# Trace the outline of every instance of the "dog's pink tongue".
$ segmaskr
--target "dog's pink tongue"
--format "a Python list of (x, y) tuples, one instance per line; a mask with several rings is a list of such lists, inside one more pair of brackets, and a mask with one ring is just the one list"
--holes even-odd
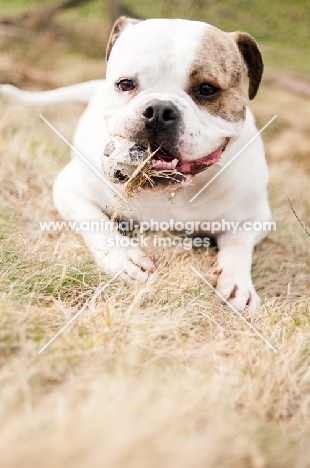
[(190, 161), (182, 161), (178, 163), (178, 169), (183, 173), (190, 173), (196, 165), (197, 166), (205, 166), (206, 168), (211, 165), (218, 162), (220, 160), (222, 153), (222, 148), (220, 148), (215, 151), (207, 156), (204, 157), (198, 160)]
[(153, 162), (153, 168), (161, 170), (165, 169), (169, 170), (173, 170), (176, 166), (177, 165), (177, 161), (176, 159), (171, 162), (167, 162), (163, 160), (160, 159)]

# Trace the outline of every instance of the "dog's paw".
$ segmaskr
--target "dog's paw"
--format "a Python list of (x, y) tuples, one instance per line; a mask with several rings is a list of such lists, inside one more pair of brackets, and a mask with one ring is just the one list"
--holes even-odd
[(247, 305), (251, 311), (255, 311), (260, 308), (261, 301), (255, 290), (250, 277), (244, 277), (235, 273), (236, 272), (218, 268), (213, 272), (218, 275), (217, 290), (233, 307), (239, 311), (243, 310)]
[(119, 249), (115, 248), (109, 249), (104, 256), (101, 256), (100, 260), (96, 260), (102, 270), (110, 274), (116, 274), (122, 269), (120, 276), (124, 281), (131, 284), (137, 282), (145, 283), (155, 271), (156, 267), (154, 263), (148, 255), (143, 250), (138, 247), (133, 247), (129, 248), (123, 248)]

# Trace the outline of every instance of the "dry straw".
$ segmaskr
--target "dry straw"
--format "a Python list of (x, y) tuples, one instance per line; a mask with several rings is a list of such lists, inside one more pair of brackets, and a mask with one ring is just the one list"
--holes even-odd
[(140, 190), (146, 186), (151, 188), (155, 187), (156, 183), (153, 179), (160, 177), (169, 179), (172, 184), (177, 175), (185, 176), (176, 169), (170, 170), (161, 170), (160, 172), (154, 169), (152, 164), (150, 164), (153, 157), (160, 151), (160, 147), (152, 152), (150, 147), (147, 148), (147, 156), (134, 171), (130, 178), (125, 184), (124, 189), (124, 193), (127, 198), (135, 197), (134, 196), (141, 191)]

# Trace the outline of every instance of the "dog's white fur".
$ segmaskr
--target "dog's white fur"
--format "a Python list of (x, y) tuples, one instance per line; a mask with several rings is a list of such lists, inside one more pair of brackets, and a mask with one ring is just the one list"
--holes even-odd
[[(232, 138), (220, 161), (194, 177), (193, 183), (181, 188), (175, 197), (173, 204), (169, 203), (166, 191), (142, 191), (125, 205), (110, 188), (73, 152), (71, 161), (59, 174), (54, 185), (54, 202), (63, 219), (79, 221), (109, 219), (102, 211), (112, 214), (117, 208), (124, 219), (168, 221), (172, 219), (180, 221), (216, 221), (224, 219), (228, 221), (270, 221), (270, 213), (266, 190), (268, 177), (262, 141), (259, 136), (239, 156), (193, 203), (188, 202), (257, 132), (253, 116), (247, 107), (245, 121), (232, 122), (214, 115), (199, 107), (184, 90), (187, 75), (201, 39), (209, 26), (204, 23), (186, 21), (148, 20), (126, 28), (115, 42), (108, 63), (106, 80), (98, 80), (53, 91), (38, 93), (26, 93), (8, 85), (2, 85), (1, 91), (29, 104), (49, 104), (74, 100), (86, 101), (91, 96), (88, 106), (79, 121), (73, 140), (73, 146), (88, 159), (95, 168), (102, 173), (102, 157), (105, 146), (113, 134), (129, 139), (140, 121), (143, 110), (153, 99), (171, 102), (182, 112), (184, 129), (180, 139), (180, 152), (182, 160), (195, 160), (207, 155), (220, 146), (226, 137)], [(267, 234), (262, 231), (239, 231), (234, 234), (229, 231), (218, 233), (216, 237), (219, 250), (216, 272), (218, 276), (217, 290), (239, 310), (248, 305), (255, 310), (261, 302), (252, 283), (251, 272), (253, 246)], [(120, 277), (129, 282), (138, 280), (144, 282), (152, 275), (154, 263), (140, 247), (124, 248), (109, 247), (109, 237), (122, 236), (118, 233), (86, 232), (83, 236), (97, 263), (103, 270), (112, 274), (125, 267)], [(115, 82), (138, 72), (142, 91), (135, 95), (115, 92)], [(167, 61), (167, 47), (170, 43), (171, 50)], [(120, 191), (121, 185), (114, 185)], [(179, 41), (184, 45), (179, 48)]]

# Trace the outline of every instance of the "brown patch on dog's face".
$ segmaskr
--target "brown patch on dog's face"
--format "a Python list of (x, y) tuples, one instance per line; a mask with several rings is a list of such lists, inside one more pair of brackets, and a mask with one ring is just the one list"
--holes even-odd
[[(243, 64), (236, 40), (237, 36), (223, 32), (213, 27), (208, 27), (189, 73), (188, 81), (185, 90), (192, 98), (198, 106), (206, 108), (210, 114), (220, 117), (231, 122), (237, 122), (245, 119), (246, 101), (243, 85), (242, 75), (243, 73)], [(215, 92), (206, 96), (201, 93), (203, 83), (213, 85)], [(255, 49), (253, 53), (255, 56)]]

